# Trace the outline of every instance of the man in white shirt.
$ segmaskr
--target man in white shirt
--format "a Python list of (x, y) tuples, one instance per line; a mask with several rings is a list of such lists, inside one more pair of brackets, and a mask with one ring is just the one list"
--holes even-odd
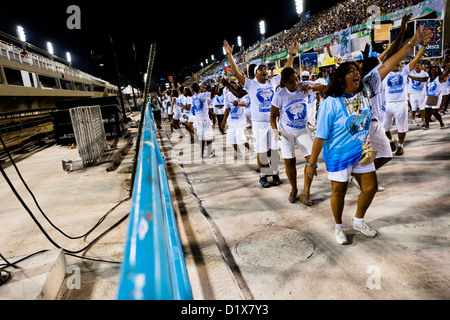
[(420, 110), (421, 118), (424, 124), (425, 104), (424, 106), (425, 86), (424, 82), (414, 80), (410, 78), (410, 76), (422, 78), (426, 77), (429, 75), (423, 71), (422, 63), (419, 61), (413, 71), (407, 76), (409, 81), (408, 86), (409, 99), (411, 107), (412, 124), (418, 126), (421, 124), (416, 123), (415, 116), (417, 110)]
[[(401, 65), (399, 62), (396, 66), (386, 77), (383, 81), (386, 105), (386, 113), (383, 125), (386, 131), (386, 135), (390, 141), (391, 149), (396, 155), (400, 156), (404, 154), (403, 144), (406, 137), (406, 133), (409, 131), (408, 122), (407, 85), (406, 87), (407, 77), (415, 67), (420, 60), (425, 50), (426, 45), (423, 45), (414, 58), (409, 64), (400, 69)], [(392, 136), (390, 130), (392, 127), (394, 117), (398, 133), (398, 143)]]
[[(256, 65), (255, 71), (255, 79), (251, 79), (246, 77), (240, 73), (233, 56), (234, 44), (231, 48), (227, 41), (224, 41), (224, 48), (229, 60), (232, 72), (237, 79), (248, 93), (251, 101), (251, 113), (253, 134), (256, 141), (255, 148), (258, 155), (258, 163), (260, 170), (260, 183), (263, 188), (269, 188), (271, 185), (267, 180), (267, 176), (272, 175), (273, 179), (272, 185), (278, 186), (281, 182), (279, 178), (278, 171), (279, 163), (280, 159), (278, 141), (274, 140), (274, 135), (270, 125), (271, 106), (273, 97), (280, 82), (280, 75), (274, 77), (269, 80), (268, 65), (263, 62)], [(292, 67), (294, 59), (298, 52), (298, 44), (294, 43), (289, 49), (290, 55), (285, 67)]]
[(201, 157), (204, 158), (204, 153), (205, 145), (207, 149), (206, 157), (213, 157), (215, 156), (212, 150), (212, 144), (214, 137), (213, 133), (212, 122), (209, 116), (210, 108), (209, 109), (210, 100), (214, 98), (215, 94), (215, 91), (209, 92), (202, 88), (197, 82), (192, 85), (193, 94), (192, 97), (192, 103), (195, 114), (195, 118), (198, 138), (201, 144)]

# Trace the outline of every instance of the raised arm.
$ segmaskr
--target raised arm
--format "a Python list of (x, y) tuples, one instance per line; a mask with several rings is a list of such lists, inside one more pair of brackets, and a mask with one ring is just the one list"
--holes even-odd
[(230, 65), (232, 72), (239, 82), (244, 86), (245, 84), (245, 76), (244, 76), (240, 73), (236, 63), (234, 59), (233, 54), (234, 44), (231, 48), (229, 44), (226, 40), (224, 40), (223, 45), (223, 47), (228, 57)]
[(380, 61), (383, 61), (389, 59), (393, 54), (399, 50), (403, 41), (404, 35), (406, 32), (407, 28), (407, 24), (411, 19), (412, 14), (408, 14), (408, 15), (403, 16), (401, 26), (399, 33), (396, 38), (384, 52), (379, 57)]
[(439, 76), (439, 80), (441, 83), (445, 81), (445, 79), (450, 72), (450, 64), (447, 64), (445, 69), (443, 73)]
[(382, 81), (386, 77), (401, 60), (405, 58), (412, 49), (423, 41), (428, 43), (431, 38), (432, 34), (430, 30), (424, 30), (424, 26), (421, 26), (414, 35), (410, 41), (397, 52), (386, 61), (383, 64), (378, 70)]
[(413, 60), (409, 63), (409, 69), (412, 70), (413, 70), (418, 62), (419, 62), (423, 55), (429, 42), (429, 39), (427, 39), (423, 41), (423, 44), (419, 51), (417, 53)]
[(429, 77), (416, 77), (409, 75), (408, 76), (409, 78), (415, 81), (426, 82), (427, 82), (428, 78)]
[(298, 44), (296, 41), (288, 48), (289, 52), (289, 57), (287, 62), (284, 68), (292, 68), (294, 60), (298, 52)]

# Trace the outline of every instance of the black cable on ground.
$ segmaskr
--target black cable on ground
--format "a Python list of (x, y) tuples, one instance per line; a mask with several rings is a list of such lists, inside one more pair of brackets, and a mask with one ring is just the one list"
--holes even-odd
[[(7, 182), (13, 192), (19, 201), (28, 213), (32, 219), (41, 231), (50, 242), (56, 247), (63, 250), (68, 253), (76, 254), (84, 251), (90, 247), (94, 243), (99, 239), (106, 233), (110, 231), (111, 228), (105, 232), (95, 239), (84, 248), (76, 251), (72, 251), (64, 248), (55, 242), (45, 230), (36, 218), (24, 201), (20, 196), (15, 188), (1, 165), (0, 166), (0, 170), (3, 176)], [(115, 227), (121, 223), (127, 218), (128, 218), (129, 213), (118, 222), (113, 226)], [(122, 200), (125, 201), (129, 199), (129, 198)]]
[[(122, 262), (110, 261), (85, 257), (76, 255), (77, 254), (87, 250), (105, 235), (118, 226), (129, 217), (129, 213), (122, 218), (111, 227), (101, 234), (86, 246), (80, 250), (74, 251), (63, 248), (52, 239), (39, 222), (21, 197), (18, 193), (14, 186), (1, 165), (0, 166), (0, 171), (13, 192), (19, 201), (46, 238), (56, 247), (63, 250), (65, 254), (78, 258), (92, 261), (119, 264)], [(131, 196), (121, 201), (104, 215), (88, 232), (81, 236), (75, 237), (68, 236), (68, 235), (54, 225), (41, 209), (35, 197), (24, 180), (14, 161), (9, 153), (3, 140), (0, 134), (0, 140), (11, 162), (15, 168), (21, 180), (33, 199), (36, 205), (46, 220), (58, 231), (66, 237), (70, 239), (76, 239), (85, 238), (97, 228), (105, 219), (113, 211), (124, 202), (129, 200)], [(13, 263), (8, 262), (0, 253), (0, 257), (7, 263), (0, 269), (0, 286), (10, 279), (11, 275), (9, 271), (4, 270), (9, 267), (19, 268), (14, 265), (35, 255), (48, 251), (49, 250), (44, 250), (32, 254)]]
[(41, 214), (52, 227), (66, 237), (73, 240), (84, 238), (94, 231), (104, 220), (110, 213), (122, 203), (130, 199), (130, 198), (121, 201), (118, 205), (113, 208), (107, 213), (88, 231), (84, 235), (78, 236), (70, 236), (65, 233), (52, 222), (43, 211), (33, 193), (28, 186), (15, 163), (15, 162), (7, 148), (5, 143), (0, 134), (0, 141), (10, 161), (14, 167), (19, 177), (26, 189), (28, 191)]

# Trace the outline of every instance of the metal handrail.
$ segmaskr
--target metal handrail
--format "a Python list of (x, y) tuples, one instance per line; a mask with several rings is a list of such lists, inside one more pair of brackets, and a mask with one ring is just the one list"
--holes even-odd
[(158, 146), (151, 110), (147, 109), (144, 119), (144, 123), (134, 187), (130, 217), (130, 224), (120, 276), (118, 300), (193, 300), (192, 293), (173, 207), (165, 166), (164, 160)]

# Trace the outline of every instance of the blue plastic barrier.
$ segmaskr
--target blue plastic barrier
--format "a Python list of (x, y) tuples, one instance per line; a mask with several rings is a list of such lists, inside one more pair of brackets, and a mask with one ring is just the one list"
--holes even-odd
[(148, 108), (145, 114), (140, 150), (135, 178), (129, 229), (123, 262), (121, 267), (118, 300), (189, 300), (193, 299), (174, 211), (165, 167), (165, 163), (158, 146), (155, 128), (151, 112)]

